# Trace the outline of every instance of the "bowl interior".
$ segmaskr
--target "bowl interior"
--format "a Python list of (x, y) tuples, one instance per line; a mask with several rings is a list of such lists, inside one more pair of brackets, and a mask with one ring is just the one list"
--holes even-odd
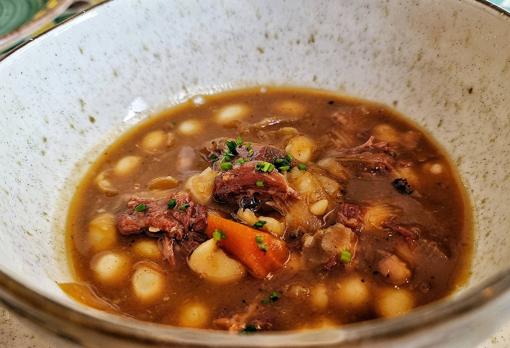
[(93, 312), (68, 299), (55, 282), (71, 280), (64, 248), (64, 225), (68, 203), (81, 176), (100, 151), (122, 131), (154, 112), (195, 95), (243, 86), (281, 84), (324, 88), (391, 104), (426, 128), (444, 146), (458, 166), (475, 208), (476, 238), (472, 275), (465, 290), (506, 269), (510, 255), (508, 227), (510, 195), (510, 108), (510, 53), (501, 49), (510, 38), (510, 19), (478, 2), (453, 0), (422, 2), (397, 1), (377, 2), (310, 1), (301, 3), (273, 1), (244, 2), (158, 1), (143, 2), (127, 0), (107, 3), (54, 30), (7, 57), (0, 65), (0, 160), (0, 218), (4, 225), (0, 238), (0, 270), (37, 292), (83, 312)]

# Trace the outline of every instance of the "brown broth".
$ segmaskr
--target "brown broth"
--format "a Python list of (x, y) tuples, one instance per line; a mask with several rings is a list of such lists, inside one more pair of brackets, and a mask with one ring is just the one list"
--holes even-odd
[[(447, 296), (464, 282), (468, 276), (472, 245), (471, 207), (455, 169), (448, 157), (427, 133), (394, 111), (382, 105), (317, 90), (269, 87), (265, 92), (255, 88), (206, 96), (204, 105), (196, 105), (191, 100), (151, 118), (124, 134), (98, 158), (78, 187), (69, 210), (67, 227), (69, 260), (84, 296), (77, 294), (76, 287), (68, 294), (87, 304), (104, 309), (141, 320), (179, 326), (184, 325), (180, 315), (186, 306), (199, 302), (206, 310), (203, 328), (217, 328), (212, 320), (245, 311), (249, 303), (258, 303), (264, 319), (271, 322), (270, 330), (288, 330), (345, 324), (379, 317), (382, 313), (377, 310), (383, 289), (401, 289), (412, 295), (416, 307)], [(133, 294), (131, 283), (132, 266), (123, 279), (109, 285), (103, 284), (95, 278), (90, 265), (95, 254), (88, 239), (89, 222), (102, 211), (116, 214), (126, 209), (126, 196), (148, 191), (147, 184), (152, 178), (170, 175), (180, 180), (176, 190), (183, 190), (186, 179), (207, 167), (209, 163), (193, 152), (209, 140), (220, 137), (236, 138), (243, 127), (243, 140), (273, 145), (284, 149), (286, 140), (267, 133), (280, 127), (248, 128), (266, 118), (283, 120), (282, 126), (292, 126), (318, 143), (312, 163), (322, 158), (333, 147), (329, 143), (332, 130), (339, 129), (351, 147), (363, 144), (374, 132), (374, 127), (381, 124), (390, 125), (397, 135), (398, 149), (395, 159), (400, 163), (410, 163), (413, 172), (403, 171), (415, 191), (412, 195), (402, 195), (391, 186), (395, 176), (364, 173), (356, 164), (345, 164), (352, 177), (342, 184), (342, 194), (338, 201), (332, 200), (333, 204), (344, 201), (362, 205), (384, 204), (396, 212), (400, 223), (420, 227), (420, 240), (432, 241), (448, 259), (435, 258), (433, 250), (426, 257), (416, 251), (420, 246), (413, 245), (413, 263), (407, 262), (413, 276), (404, 284), (395, 286), (376, 271), (381, 252), (394, 252), (397, 244), (407, 246), (409, 241), (383, 227), (358, 232), (358, 259), (352, 269), (341, 264), (329, 269), (305, 269), (294, 274), (289, 264), (269, 279), (257, 279), (249, 275), (232, 284), (218, 285), (201, 278), (186, 265), (185, 256), (178, 255), (177, 266), (172, 270), (161, 257), (149, 261), (165, 278), (164, 292), (152, 303), (143, 303)], [(108, 196), (98, 190), (94, 180), (101, 171), (114, 167), (118, 160), (127, 155), (141, 156), (141, 163), (138, 170), (124, 177), (110, 176), (113, 186), (120, 192), (116, 195)], [(337, 300), (338, 284), (352, 276), (357, 277), (370, 294), (365, 304), (354, 309)], [(148, 154), (140, 146), (143, 136), (154, 129), (175, 133), (175, 143), (160, 153)], [(213, 117), (222, 106), (241, 103), (251, 108), (247, 117), (235, 127), (226, 127), (218, 124)], [(134, 253), (132, 247), (137, 240), (151, 238), (138, 235), (120, 236), (112, 249), (125, 253), (132, 265), (148, 261)], [(192, 118), (202, 122), (202, 131), (196, 135), (179, 136), (175, 130), (181, 122)], [(328, 304), (323, 308), (313, 304), (311, 291), (319, 283), (327, 288)], [(285, 100), (295, 101), (304, 107), (304, 112), (294, 114), (275, 111), (275, 104)], [(341, 129), (330, 116), (339, 110), (350, 115), (350, 126)], [(179, 171), (179, 154), (184, 152), (192, 165)], [(273, 291), (277, 291), (281, 297), (271, 304), (260, 304)], [(427, 171), (433, 163), (440, 163), (442, 172), (434, 175)], [(304, 289), (302, 294), (293, 297), (294, 284)], [(315, 164), (309, 163), (309, 172), (314, 173)], [(210, 208), (218, 208), (218, 203), (210, 203)]]

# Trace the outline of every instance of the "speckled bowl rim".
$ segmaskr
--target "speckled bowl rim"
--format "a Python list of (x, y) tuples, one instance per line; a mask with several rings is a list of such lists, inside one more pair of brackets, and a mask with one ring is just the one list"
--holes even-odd
[[(42, 295), (18, 282), (0, 270), (0, 302), (19, 316), (27, 319), (58, 336), (73, 343), (80, 344), (81, 340), (77, 331), (86, 331), (149, 346), (157, 346), (169, 344), (178, 345), (255, 347), (304, 346), (318, 345), (330, 346), (398, 337), (405, 334), (422, 332), (476, 312), (510, 295), (510, 269), (494, 276), (454, 298), (449, 298), (418, 308), (403, 316), (391, 319), (375, 320), (347, 325), (340, 328), (307, 331), (303, 332), (276, 332), (233, 336), (227, 333), (209, 330), (188, 329), (132, 320), (116, 315), (90, 309), (82, 312), (73, 309)], [(76, 16), (69, 18), (50, 30), (19, 46), (2, 58), (0, 62), (10, 57), (22, 48), (61, 25), (66, 25), (87, 12), (93, 11), (114, 0), (108, 0), (92, 7)], [(498, 6), (486, 0), (471, 0), (505, 16), (510, 26), (510, 13)], [(328, 341), (323, 340), (327, 334)]]
[(69, 6), (73, 4), (74, 0), (60, 0), (55, 7), (49, 10), (45, 10), (44, 14), (40, 17), (34, 20), (31, 20), (13, 31), (4, 35), (0, 36), (0, 52), (5, 49), (7, 49), (36, 31), (57, 17), (65, 11)]

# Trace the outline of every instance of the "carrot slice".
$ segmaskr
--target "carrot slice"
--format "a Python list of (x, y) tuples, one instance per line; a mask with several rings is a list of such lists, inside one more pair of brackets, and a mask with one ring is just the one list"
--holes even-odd
[(289, 251), (284, 241), (281, 240), (266, 232), (263, 232), (212, 213), (208, 213), (208, 224), (206, 232), (209, 237), (212, 237), (215, 230), (220, 230), (226, 238), (219, 241), (219, 246), (246, 266), (249, 270), (251, 274), (257, 278), (265, 278), (282, 268), (285, 264), (289, 257)]

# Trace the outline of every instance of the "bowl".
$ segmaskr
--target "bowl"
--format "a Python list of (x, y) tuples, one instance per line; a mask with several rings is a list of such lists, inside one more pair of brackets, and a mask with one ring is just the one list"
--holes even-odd
[[(484, 339), (510, 316), (510, 233), (510, 150), (510, 52), (505, 50), (510, 34), (510, 17), (483, 1), (466, 0), (420, 1), (278, 1), (220, 2), (210, 1), (126, 0), (107, 2), (71, 20), (13, 52), (0, 63), (0, 217), (4, 227), (0, 237), (0, 301), (33, 326), (59, 342), (59, 346), (111, 346), (136, 347), (201, 346), (286, 347), (294, 346), (381, 347), (391, 345), (422, 347), (467, 347)], [(119, 317), (77, 304), (62, 292), (56, 283), (71, 280), (64, 244), (64, 225), (68, 205), (77, 183), (95, 157), (120, 133), (155, 112), (196, 95), (259, 84), (266, 85), (294, 85), (328, 89), (391, 104), (430, 131), (456, 162), (475, 209), (476, 241), (471, 276), (466, 285), (449, 298), (420, 308), (400, 318), (357, 323), (334, 329), (300, 332), (267, 333), (248, 336), (163, 326)]]

